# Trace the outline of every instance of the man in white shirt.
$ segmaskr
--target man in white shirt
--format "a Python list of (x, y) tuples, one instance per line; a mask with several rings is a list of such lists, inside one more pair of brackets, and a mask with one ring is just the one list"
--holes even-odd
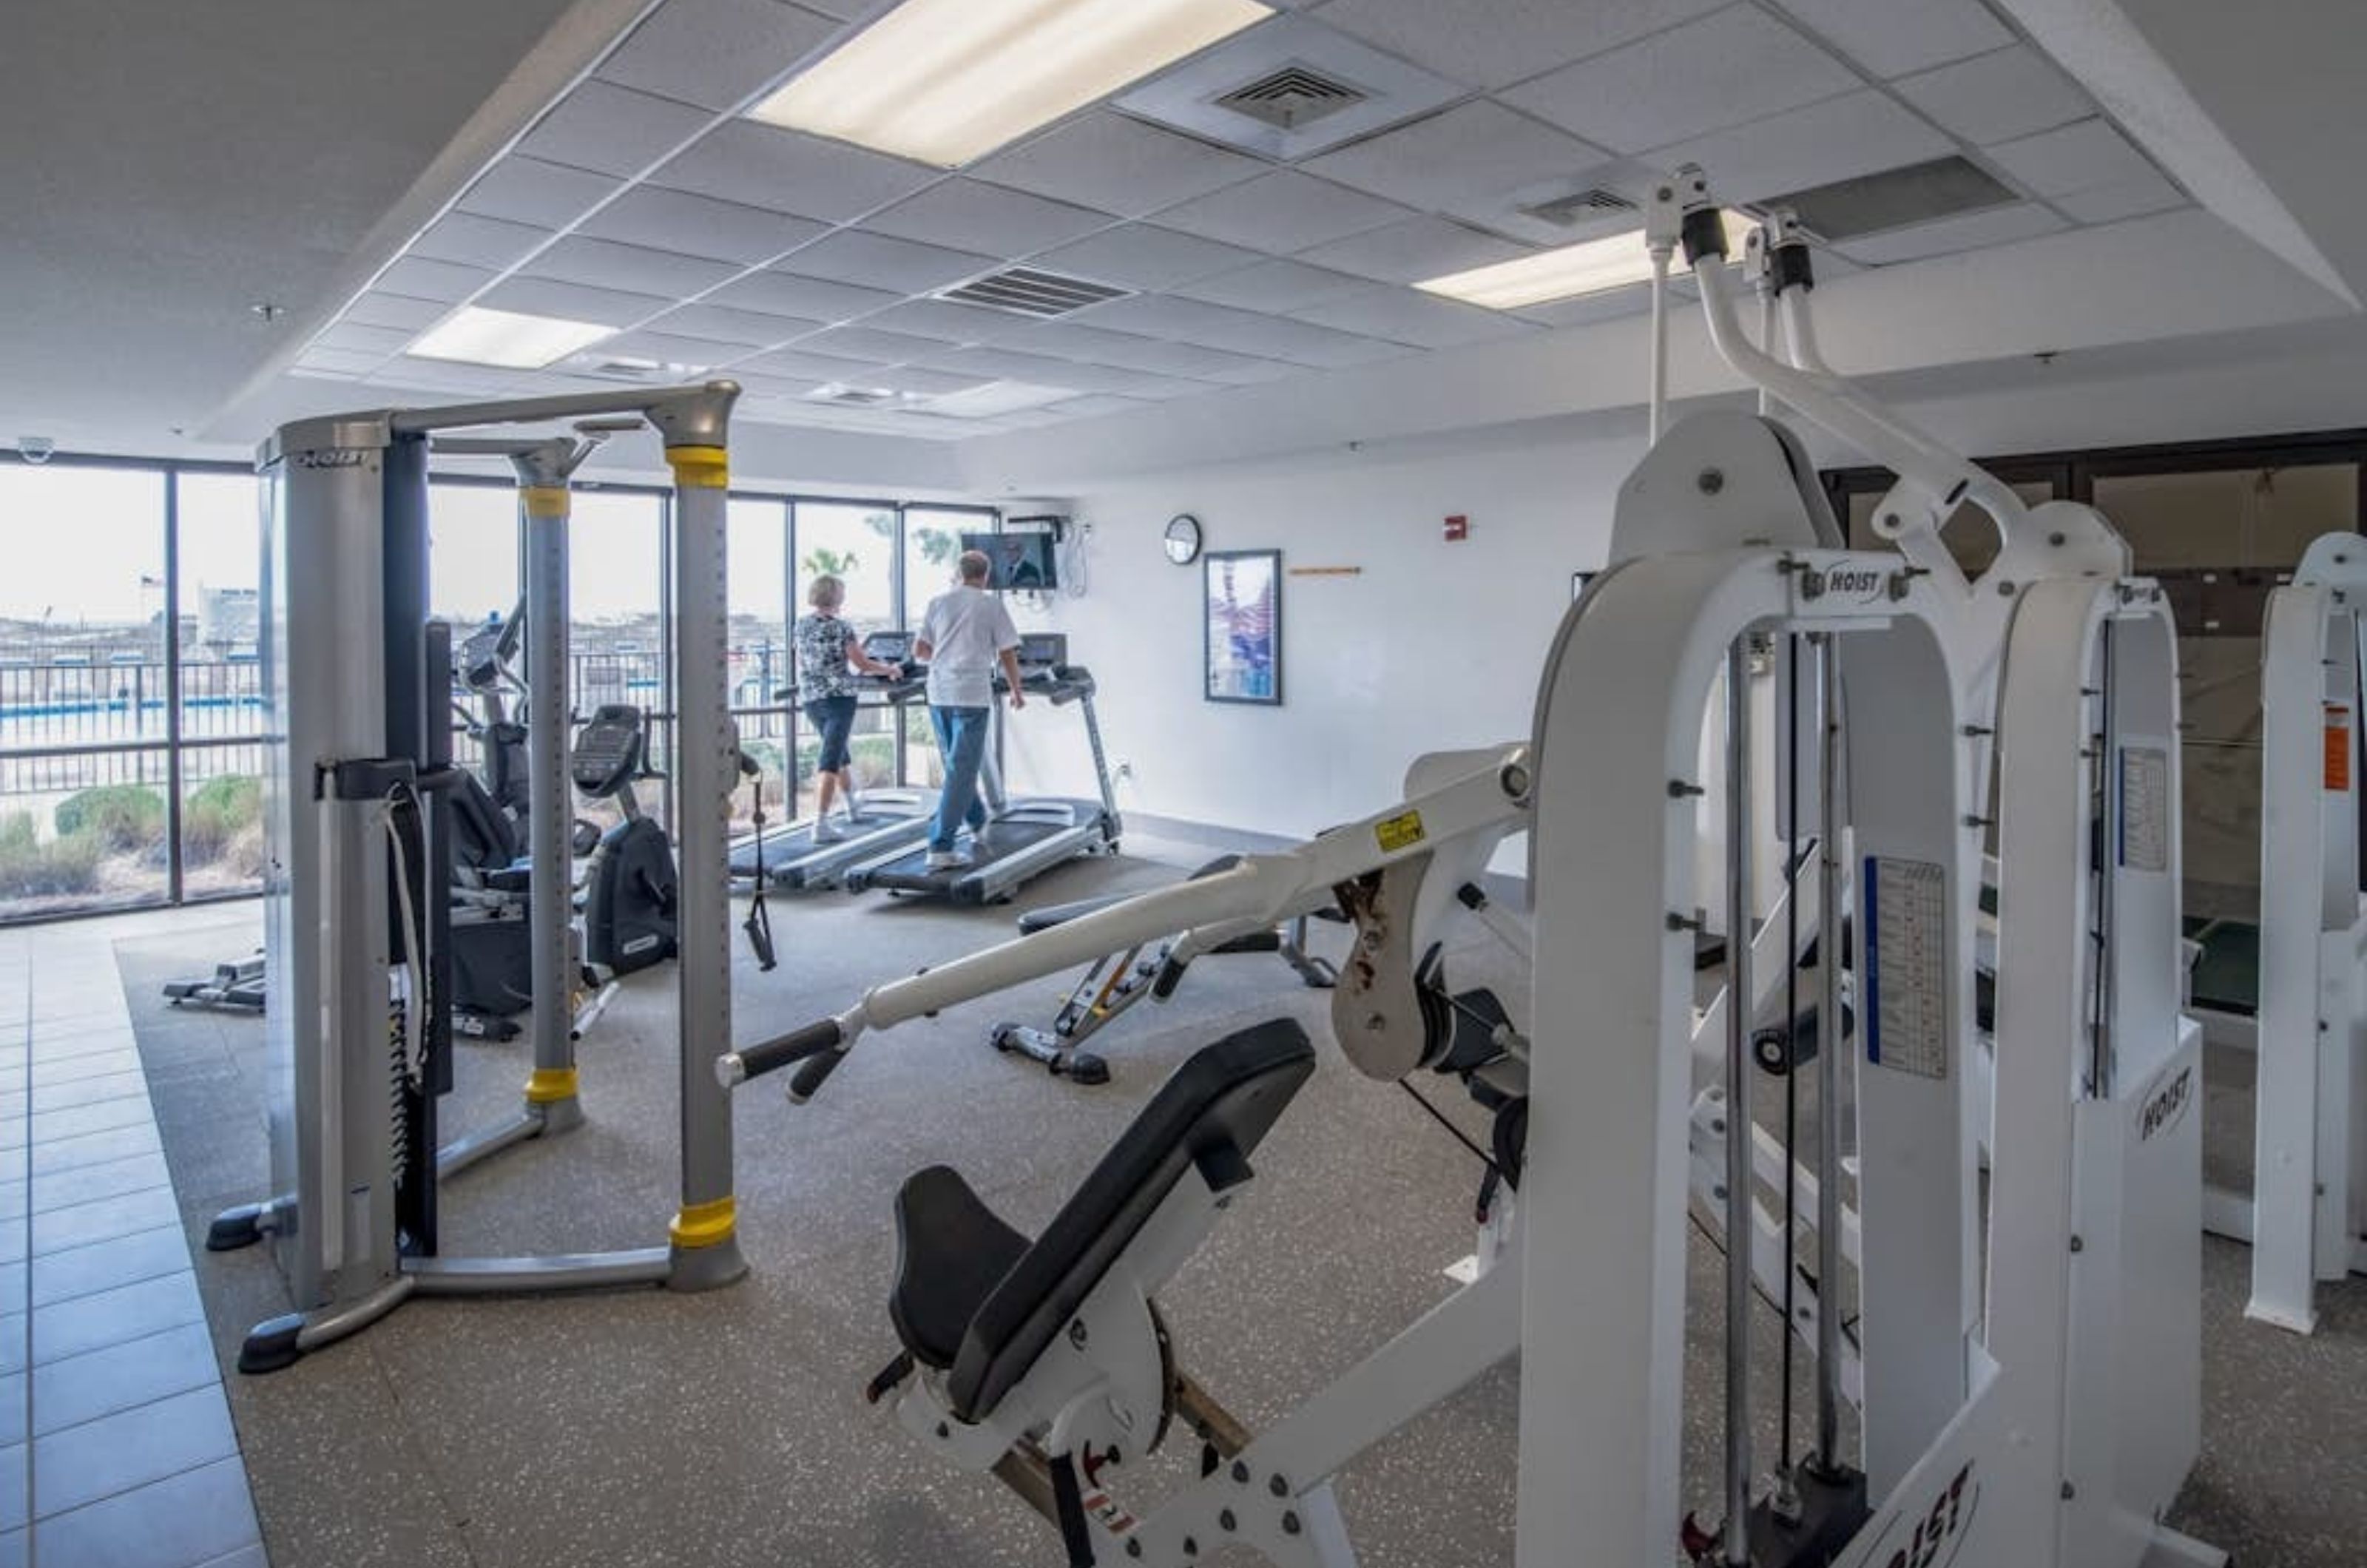
[(945, 766), (945, 778), (925, 862), (930, 871), (957, 868), (971, 863), (956, 844), (965, 820), (974, 833), (987, 824), (987, 813), (976, 788), (989, 735), (994, 668), (1002, 664), (1014, 710), (1025, 706), (1016, 653), (1020, 638), (1004, 605), (984, 588), (991, 570), (990, 558), (979, 551), (965, 551), (957, 560), (958, 585), (931, 601), (921, 621), (914, 653), (929, 665), (926, 694)]

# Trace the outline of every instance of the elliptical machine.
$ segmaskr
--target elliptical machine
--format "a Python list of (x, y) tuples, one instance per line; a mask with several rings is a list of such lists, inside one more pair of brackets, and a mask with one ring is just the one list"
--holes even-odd
[(625, 819), (603, 834), (594, 851), (583, 890), (584, 958), (604, 977), (628, 975), (675, 957), (678, 951), (678, 888), (671, 840), (663, 829), (641, 811), (634, 785), (636, 779), (655, 776), (645, 766), (646, 737), (644, 715), (637, 705), (603, 704), (575, 734), (571, 769), (575, 787), (586, 796), (617, 800)]

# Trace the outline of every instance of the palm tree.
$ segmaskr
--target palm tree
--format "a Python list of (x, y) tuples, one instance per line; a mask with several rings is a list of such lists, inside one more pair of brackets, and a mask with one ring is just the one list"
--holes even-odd
[(801, 570), (809, 579), (821, 575), (831, 575), (844, 578), (854, 575), (859, 568), (859, 556), (852, 550), (841, 551), (818, 545), (808, 551), (801, 561)]

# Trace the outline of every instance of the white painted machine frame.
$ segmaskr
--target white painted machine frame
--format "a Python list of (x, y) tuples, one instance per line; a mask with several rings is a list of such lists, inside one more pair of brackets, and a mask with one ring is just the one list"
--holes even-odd
[(2214, 1233), (2251, 1243), (2253, 1250), (2248, 1317), (2305, 1335), (2315, 1331), (2316, 1286), (2367, 1269), (2367, 898), (2361, 895), (2360, 829), (2361, 613), (2367, 610), (2367, 537), (2331, 533), (2310, 544), (2291, 582), (2270, 592), (2262, 641), (2262, 777), (2253, 1190), (2250, 1194), (2214, 1190), (2206, 1196), (2205, 1222)]

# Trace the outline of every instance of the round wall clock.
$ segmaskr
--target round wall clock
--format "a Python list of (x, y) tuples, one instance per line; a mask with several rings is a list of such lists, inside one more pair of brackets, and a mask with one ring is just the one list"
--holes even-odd
[(1177, 565), (1189, 565), (1198, 555), (1202, 547), (1203, 538), (1201, 526), (1196, 518), (1189, 514), (1178, 514), (1167, 525), (1163, 537), (1164, 547), (1169, 560)]

